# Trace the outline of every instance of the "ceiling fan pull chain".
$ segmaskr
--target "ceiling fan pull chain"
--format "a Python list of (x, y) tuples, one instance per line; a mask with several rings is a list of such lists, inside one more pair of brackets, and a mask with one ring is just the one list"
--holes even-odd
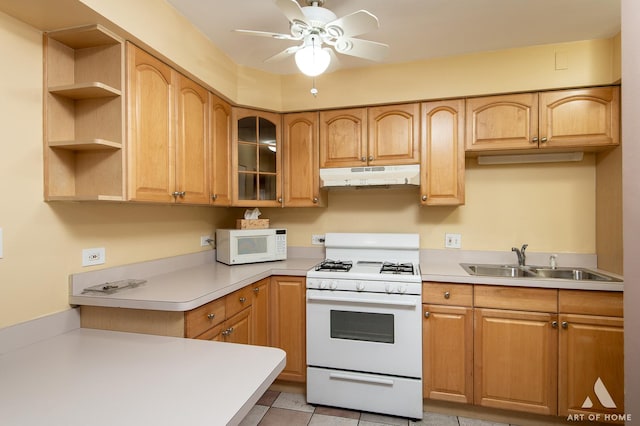
[(312, 87), (310, 91), (311, 94), (315, 97), (317, 97), (318, 91), (316, 87), (315, 88), (316, 84), (315, 81), (315, 77), (313, 77), (312, 80)]

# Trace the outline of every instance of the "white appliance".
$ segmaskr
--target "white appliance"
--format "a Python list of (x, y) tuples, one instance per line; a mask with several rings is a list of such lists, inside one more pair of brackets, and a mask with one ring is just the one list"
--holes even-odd
[(420, 168), (419, 164), (413, 164), (411, 165), (383, 166), (349, 167), (345, 168), (326, 168), (320, 169), (320, 181), (322, 187), (378, 186), (399, 185), (420, 185)]
[(216, 257), (217, 261), (230, 265), (282, 260), (287, 259), (287, 234), (286, 229), (218, 229), (216, 232)]
[(307, 401), (311, 403), (401, 416), (421, 420), (423, 411), (422, 386), (421, 278), (419, 267), (419, 236), (415, 234), (385, 234), (329, 233), (325, 235), (326, 260), (307, 272)]

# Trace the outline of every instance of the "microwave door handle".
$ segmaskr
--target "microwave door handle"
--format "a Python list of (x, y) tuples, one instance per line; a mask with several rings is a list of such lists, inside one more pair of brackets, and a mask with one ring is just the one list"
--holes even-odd
[(308, 295), (306, 300), (313, 301), (342, 302), (345, 302), (355, 304), (369, 304), (393, 306), (412, 307), (418, 306), (415, 300), (402, 300), (396, 301), (386, 300), (382, 300), (359, 298), (355, 299), (344, 297), (331, 297), (312, 295)]

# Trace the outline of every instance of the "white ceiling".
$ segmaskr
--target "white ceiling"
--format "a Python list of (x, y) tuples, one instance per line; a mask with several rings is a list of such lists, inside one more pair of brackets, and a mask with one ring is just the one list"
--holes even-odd
[[(360, 38), (388, 44), (391, 49), (384, 63), (399, 63), (438, 57), (535, 45), (612, 37), (620, 31), (620, 0), (326, 0), (324, 7), (330, 9), (339, 17), (364, 8), (377, 16), (380, 22), (380, 30), (359, 36)], [(171, 4), (238, 64), (278, 74), (299, 73), (292, 57), (277, 62), (264, 63), (265, 59), (299, 42), (251, 36), (231, 31), (235, 29), (248, 29), (289, 34), (289, 22), (271, 0), (167, 0)], [(328, 72), (343, 68), (370, 66), (373, 62), (344, 55), (336, 55)], [(299, 0), (300, 6), (306, 6), (305, 0)]]

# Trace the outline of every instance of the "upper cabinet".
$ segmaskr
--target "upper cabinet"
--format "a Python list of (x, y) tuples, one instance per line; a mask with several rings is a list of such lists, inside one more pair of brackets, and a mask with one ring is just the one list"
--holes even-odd
[(462, 205), (465, 201), (464, 187), (465, 166), (464, 133), (465, 104), (464, 99), (422, 103), (422, 112), (421, 124), (422, 130), (421, 166), (421, 205)]
[(281, 118), (279, 114), (241, 108), (233, 108), (232, 113), (233, 131), (231, 183), (233, 205), (242, 207), (261, 206), (282, 206), (281, 173), (282, 150), (281, 143)]
[(46, 33), (44, 40), (44, 199), (51, 200), (123, 200), (125, 196), (124, 165), (125, 130), (124, 107), (124, 41), (98, 24)]
[(128, 72), (128, 112), (129, 116), (128, 137), (128, 198), (134, 201), (209, 204), (209, 197), (207, 167), (208, 113), (208, 91), (175, 71), (159, 60), (131, 44), (127, 44)]
[(220, 98), (210, 93), (209, 105), (210, 103), (209, 128), (210, 133), (209, 142), (210, 191), (210, 204), (216, 206), (227, 206), (231, 205), (230, 176), (231, 170), (230, 166), (231, 150), (231, 130), (232, 126), (231, 117), (231, 106)]
[(318, 120), (319, 116), (317, 112), (289, 113), (283, 116), (283, 172), (284, 206), (296, 207), (319, 206), (324, 204), (324, 197), (321, 195), (319, 177), (319, 131)]
[(608, 87), (493, 96), (467, 99), (466, 151), (503, 151), (529, 149), (560, 149), (609, 147), (619, 144), (619, 86)]
[(420, 140), (420, 124), (419, 103), (326, 111), (320, 113), (320, 168), (408, 164), (419, 164)]

